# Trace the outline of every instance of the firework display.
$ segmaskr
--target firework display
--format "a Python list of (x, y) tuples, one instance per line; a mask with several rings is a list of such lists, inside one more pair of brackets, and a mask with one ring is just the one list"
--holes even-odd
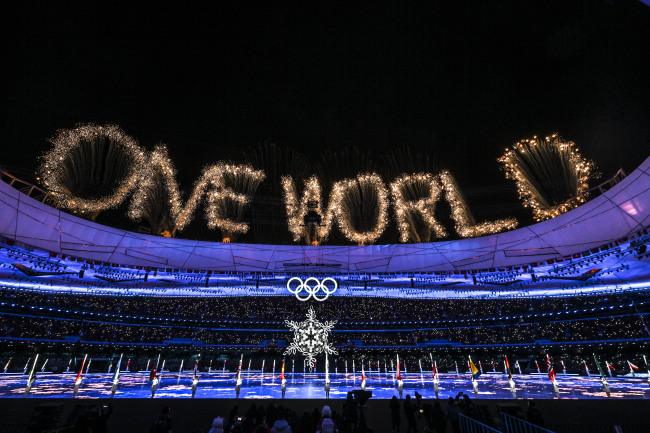
[(532, 208), (535, 220), (540, 221), (558, 216), (580, 205), (586, 200), (585, 195), (592, 172), (594, 164), (581, 156), (578, 150), (573, 142), (563, 140), (558, 134), (554, 134), (542, 140), (535, 136), (531, 139), (524, 139), (514, 145), (512, 149), (507, 149), (504, 155), (497, 160), (501, 162), (507, 178), (515, 180), (519, 196), (525, 207)]
[[(313, 176), (306, 181), (302, 197), (299, 203), (294, 181), (288, 176), (283, 178), (284, 196), (287, 212), (289, 229), (293, 235), (295, 242), (304, 237), (310, 244), (316, 245), (326, 240), (335, 218), (341, 231), (348, 240), (362, 244), (370, 244), (375, 242), (385, 230), (388, 223), (388, 190), (378, 174), (373, 173), (359, 175), (354, 179), (345, 179), (334, 184), (325, 213), (323, 213), (321, 203), (321, 190), (320, 183), (317, 177)], [(310, 203), (313, 203), (313, 211), (321, 217), (321, 224), (315, 228), (303, 223), (305, 215), (309, 212)], [(366, 231), (359, 231), (358, 226), (366, 227)]]
[(262, 170), (256, 170), (247, 165), (240, 165), (228, 164), (220, 162), (208, 170), (210, 182), (213, 188), (207, 193), (207, 203), (206, 216), (209, 228), (219, 228), (222, 232), (224, 241), (228, 242), (237, 235), (248, 231), (249, 225), (241, 221), (245, 208), (250, 202), (250, 198), (266, 175)]
[(55, 147), (42, 158), (43, 162), (38, 171), (39, 179), (60, 204), (64, 208), (80, 214), (95, 217), (100, 212), (120, 205), (136, 185), (145, 160), (145, 152), (134, 139), (127, 135), (118, 127), (114, 125), (99, 126), (92, 124), (85, 124), (72, 129), (60, 130), (50, 141)]
[[(188, 226), (200, 204), (205, 203), (208, 228), (221, 230), (223, 242), (235, 241), (237, 236), (248, 232), (251, 225), (243, 220), (252, 198), (267, 174), (250, 166), (219, 162), (205, 167), (184, 202), (176, 179), (177, 171), (163, 143), (148, 153), (115, 125), (99, 126), (89, 124), (61, 131), (51, 140), (55, 147), (44, 156), (39, 172), (41, 181), (63, 208), (93, 219), (103, 210), (116, 207), (132, 196), (127, 216), (135, 221), (146, 220), (154, 234), (173, 237)], [(442, 197), (449, 203), (456, 233), (463, 238), (484, 236), (515, 228), (519, 224), (513, 217), (477, 223), (453, 175), (445, 169), (436, 175), (425, 171), (399, 174), (390, 185), (390, 192), (379, 174), (373, 170), (374, 164), (369, 153), (355, 148), (348, 152), (323, 154), (321, 160), (334, 162), (333, 169), (325, 175), (332, 188), (326, 206), (323, 202), (320, 176), (313, 175), (305, 180), (301, 196), (291, 175), (281, 173), (287, 171), (300, 175), (309, 169), (306, 158), (290, 149), (266, 144), (251, 152), (251, 159), (272, 163), (273, 179), (279, 178), (289, 232), (296, 243), (303, 239), (309, 245), (319, 245), (326, 241), (335, 221), (345, 239), (360, 245), (375, 243), (387, 228), (389, 217), (389, 197), (392, 197), (400, 242), (424, 243), (448, 236), (448, 230), (438, 220), (436, 214), (437, 203)], [(508, 178), (514, 179), (525, 206), (533, 208), (535, 219), (542, 220), (557, 216), (585, 201), (586, 190), (593, 163), (582, 158), (573, 144), (554, 135), (542, 141), (536, 138), (519, 142), (499, 159)], [(410, 164), (397, 154), (387, 156), (388, 171), (409, 167), (434, 165), (431, 158), (424, 153), (421, 163)], [(371, 168), (367, 173), (346, 174), (363, 167)], [(272, 185), (266, 191), (276, 191)], [(406, 156), (412, 156), (406, 147)]]
[[(322, 206), (321, 186), (318, 177), (313, 176), (306, 180), (301, 199), (298, 201), (298, 195), (295, 184), (291, 176), (282, 177), (283, 197), (286, 208), (288, 228), (296, 242), (304, 238), (308, 244), (314, 245), (318, 245), (325, 241), (331, 229), (334, 214), (330, 209), (323, 215)], [(310, 210), (322, 218), (320, 224), (304, 224), (305, 217)]]
[(445, 197), (451, 208), (451, 212), (452, 218), (455, 222), (455, 228), (458, 234), (462, 237), (474, 237), (483, 236), (515, 228), (518, 224), (516, 220), (512, 218), (498, 220), (490, 222), (485, 222), (476, 224), (473, 217), (453, 176), (446, 170), (440, 173), (439, 177), (442, 187), (445, 192)]
[[(356, 179), (346, 179), (335, 183), (330, 200), (330, 205), (336, 215), (339, 228), (348, 240), (356, 242), (360, 245), (373, 243), (379, 238), (386, 228), (388, 221), (389, 193), (384, 183), (377, 173), (358, 174)], [(363, 227), (366, 231), (359, 231), (358, 225)]]
[(170, 158), (164, 145), (160, 145), (147, 155), (148, 163), (139, 174), (138, 181), (130, 205), (128, 216), (134, 220), (146, 219), (151, 225), (154, 233), (159, 234), (168, 232), (173, 236), (177, 229), (183, 229), (188, 222), (192, 213), (197, 206), (202, 192), (197, 187), (183, 208), (179, 187), (176, 181), (176, 170)]
[(419, 173), (412, 175), (401, 174), (390, 186), (393, 199), (396, 218), (401, 242), (412, 240), (416, 242), (430, 242), (434, 236), (441, 238), (447, 236), (446, 230), (437, 220), (435, 216), (435, 210), (441, 191), (438, 180), (431, 173)]

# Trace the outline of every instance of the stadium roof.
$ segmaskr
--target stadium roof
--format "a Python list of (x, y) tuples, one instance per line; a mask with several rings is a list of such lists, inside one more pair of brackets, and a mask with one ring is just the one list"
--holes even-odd
[(478, 238), (428, 243), (357, 246), (320, 246), (233, 244), (169, 238), (141, 234), (104, 226), (71, 215), (35, 200), (0, 181), (0, 235), (52, 253), (80, 257), (90, 260), (140, 266), (239, 272), (360, 272), (371, 273), (453, 271), (508, 267), (564, 257), (622, 239), (650, 225), (650, 157), (631, 174), (610, 190), (581, 206), (556, 218), (508, 232)]

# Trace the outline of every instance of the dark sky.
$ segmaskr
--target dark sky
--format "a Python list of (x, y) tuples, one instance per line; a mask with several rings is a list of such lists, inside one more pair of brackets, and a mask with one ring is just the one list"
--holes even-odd
[(3, 155), (1, 164), (12, 169), (33, 171), (56, 129), (72, 127), (79, 122), (116, 123), (150, 149), (158, 140), (167, 143), (184, 185), (189, 186), (204, 164), (230, 157), (243, 148), (263, 142), (274, 142), (311, 155), (352, 145), (371, 149), (375, 156), (403, 143), (432, 153), (453, 172), (473, 202), (472, 193), (487, 185), (509, 190), (514, 198), (514, 184), (503, 177), (496, 160), (507, 146), (522, 138), (556, 132), (577, 143), (585, 156), (594, 160), (605, 178), (621, 167), (631, 171), (650, 154), (650, 8), (637, 1), (561, 1), (461, 2), (393, 2), (392, 8), (353, 8), (335, 6), (330, 2), (305, 2), (306, 6), (284, 6), (275, 1), (264, 8), (238, 2), (236, 8), (167, 10), (114, 5), (65, 10), (60, 3), (37, 9), (5, 9), (2, 31), (2, 106)]

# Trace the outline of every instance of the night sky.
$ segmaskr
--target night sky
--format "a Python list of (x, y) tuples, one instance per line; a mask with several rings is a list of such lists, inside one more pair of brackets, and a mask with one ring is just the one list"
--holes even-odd
[(272, 4), (262, 7), (237, 2), (236, 8), (170, 10), (113, 5), (67, 10), (57, 3), (38, 9), (17, 9), (15, 4), (2, 15), (2, 108), (3, 156), (0, 165), (29, 179), (55, 131), (81, 122), (116, 123), (148, 149), (163, 140), (179, 170), (179, 182), (188, 189), (204, 165), (223, 159), (237, 159), (242, 149), (262, 143), (276, 143), (313, 156), (324, 150), (338, 150), (355, 145), (378, 156), (396, 146), (406, 145), (429, 152), (456, 176), (478, 218), (531, 215), (519, 206), (513, 182), (506, 180), (496, 161), (506, 147), (523, 138), (555, 132), (577, 143), (583, 155), (595, 161), (604, 180), (621, 167), (632, 172), (650, 153), (650, 8), (638, 1), (563, 1), (461, 2), (394, 2), (393, 7), (364, 9), (334, 6), (331, 2), (308, 2), (301, 7)]

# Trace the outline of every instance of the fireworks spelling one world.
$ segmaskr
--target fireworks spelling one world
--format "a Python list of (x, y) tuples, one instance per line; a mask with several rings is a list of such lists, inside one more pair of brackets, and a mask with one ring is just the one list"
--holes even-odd
[[(38, 178), (60, 207), (94, 220), (101, 211), (117, 207), (131, 197), (127, 216), (135, 221), (146, 220), (156, 235), (174, 236), (188, 226), (200, 205), (204, 204), (207, 227), (221, 231), (223, 242), (229, 242), (249, 231), (249, 225), (241, 220), (258, 187), (266, 177), (265, 173), (250, 166), (220, 162), (204, 167), (185, 202), (176, 179), (177, 172), (164, 144), (158, 145), (151, 151), (144, 150), (136, 141), (114, 125), (100, 126), (89, 124), (58, 132), (51, 140), (53, 148), (43, 156)], [(291, 174), (282, 175), (280, 182), (286, 210), (288, 228), (295, 242), (319, 245), (326, 241), (335, 222), (346, 239), (361, 245), (375, 243), (388, 227), (391, 198), (401, 242), (427, 242), (448, 236), (448, 232), (436, 217), (436, 206), (442, 198), (448, 203), (455, 230), (460, 237), (476, 237), (513, 229), (519, 223), (513, 218), (476, 222), (455, 179), (449, 171), (444, 170), (436, 175), (424, 172), (398, 175), (387, 187), (379, 173), (369, 172), (333, 182), (327, 203), (323, 198), (320, 178), (314, 175), (305, 180), (301, 195)], [(508, 178), (514, 179), (524, 206), (532, 208), (537, 220), (555, 217), (584, 202), (593, 164), (580, 156), (573, 143), (564, 141), (554, 135), (541, 142), (536, 138), (518, 143), (500, 158)]]

